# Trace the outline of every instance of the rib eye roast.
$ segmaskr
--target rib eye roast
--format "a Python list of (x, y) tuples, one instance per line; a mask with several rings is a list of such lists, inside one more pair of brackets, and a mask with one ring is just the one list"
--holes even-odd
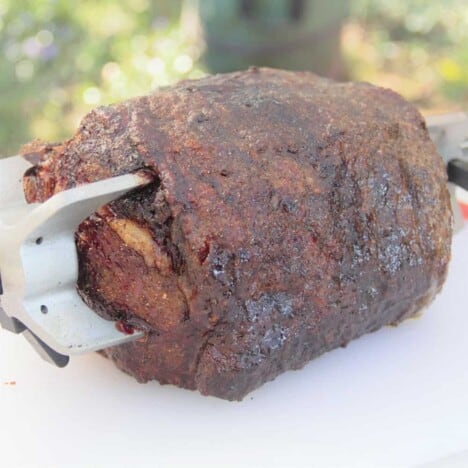
[(428, 135), (423, 118), (414, 107), (394, 92), (364, 83), (336, 83), (307, 72), (255, 69), (180, 83), (147, 96), (95, 110), (85, 117), (75, 137), (62, 144), (50, 145), (37, 142), (23, 148), (23, 155), (40, 161), (25, 174), (24, 185), (28, 202), (42, 201), (63, 189), (143, 169), (152, 175), (153, 183), (105, 206), (82, 223), (76, 235), (79, 263), (79, 292), (88, 305), (103, 317), (146, 331), (143, 339), (103, 351), (118, 367), (143, 383), (154, 379), (230, 400), (240, 400), (249, 392), (287, 370), (302, 368), (310, 359), (385, 325), (398, 323), (414, 315), (433, 300), (445, 280), (450, 255), (451, 235), (451, 213), (444, 165)]

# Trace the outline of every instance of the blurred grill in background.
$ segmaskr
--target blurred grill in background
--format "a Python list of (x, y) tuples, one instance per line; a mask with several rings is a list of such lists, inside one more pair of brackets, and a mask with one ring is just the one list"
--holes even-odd
[(201, 26), (201, 33), (206, 45), (202, 61), (210, 71), (227, 72), (248, 68), (251, 64), (295, 70), (312, 70), (322, 75), (341, 79), (345, 78), (344, 64), (341, 52), (341, 33), (343, 22), (348, 14), (349, 0), (337, 0), (325, 2), (318, 0), (209, 0), (205, 1), (192, 2), (198, 9)]
[(0, 157), (14, 154), (22, 143), (37, 138), (54, 141), (66, 138), (72, 134), (82, 116), (92, 108), (141, 94), (184, 78), (197, 78), (208, 72), (225, 71), (256, 65), (313, 70), (325, 76), (368, 81), (393, 88), (415, 103), (426, 113), (468, 110), (468, 8), (466, 0), (432, 0), (408, 2), (404, 0), (333, 0), (326, 2), (315, 0), (163, 0), (110, 0), (71, 2), (64, 0), (1, 0), (0, 6)]

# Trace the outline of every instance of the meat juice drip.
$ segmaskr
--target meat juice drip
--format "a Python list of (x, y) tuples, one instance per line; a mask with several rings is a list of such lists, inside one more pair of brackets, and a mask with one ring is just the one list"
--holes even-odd
[(130, 335), (134, 334), (135, 328), (131, 325), (121, 320), (121, 321), (116, 322), (115, 326), (117, 330), (124, 334)]

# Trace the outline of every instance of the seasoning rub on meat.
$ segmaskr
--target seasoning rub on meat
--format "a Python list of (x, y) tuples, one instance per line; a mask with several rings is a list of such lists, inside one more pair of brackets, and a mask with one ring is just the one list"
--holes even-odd
[(103, 351), (118, 367), (142, 382), (156, 380), (231, 400), (241, 400), (247, 393), (289, 369), (298, 369), (317, 356), (387, 324), (396, 324), (418, 312), (433, 300), (445, 280), (450, 255), (451, 215), (444, 165), (427, 133), (424, 121), (416, 108), (392, 91), (362, 83), (337, 83), (306, 72), (291, 72), (269, 69), (251, 70), (184, 82), (120, 104), (98, 108), (85, 117), (75, 137), (59, 146), (35, 143), (24, 148), (23, 153), (41, 161), (25, 175), (25, 193), (30, 202), (41, 201), (62, 190), (78, 185), (143, 169), (153, 175), (153, 183), (102, 208), (82, 223), (76, 235), (80, 264), (78, 289), (84, 300), (100, 315), (119, 322), (125, 331), (134, 326), (147, 332), (143, 339)]

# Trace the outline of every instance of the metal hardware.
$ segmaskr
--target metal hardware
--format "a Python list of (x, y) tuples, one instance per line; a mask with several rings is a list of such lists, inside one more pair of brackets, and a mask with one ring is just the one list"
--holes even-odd
[(16, 333), (23, 333), (42, 356), (58, 365), (66, 365), (69, 355), (80, 354), (105, 348), (133, 340), (141, 336), (141, 331), (129, 336), (117, 330), (114, 323), (101, 318), (84, 303), (75, 289), (78, 273), (78, 262), (74, 238), (74, 234), (80, 222), (103, 205), (131, 190), (149, 183), (149, 178), (142, 174), (129, 174), (77, 187), (57, 194), (42, 204), (27, 204), (24, 198), (22, 186), (22, 175), (30, 165), (21, 156), (0, 160), (0, 268), (3, 293), (0, 297), (0, 324), (5, 328)]
[(449, 188), (451, 196), (452, 208), (454, 216), (454, 232), (458, 231), (462, 228), (464, 223), (463, 218), (459, 204), (457, 200), (456, 191), (457, 186), (467, 189), (468, 173), (468, 113), (461, 113), (444, 114), (426, 117), (426, 120), (429, 133), (437, 148), (447, 165), (449, 181)]

